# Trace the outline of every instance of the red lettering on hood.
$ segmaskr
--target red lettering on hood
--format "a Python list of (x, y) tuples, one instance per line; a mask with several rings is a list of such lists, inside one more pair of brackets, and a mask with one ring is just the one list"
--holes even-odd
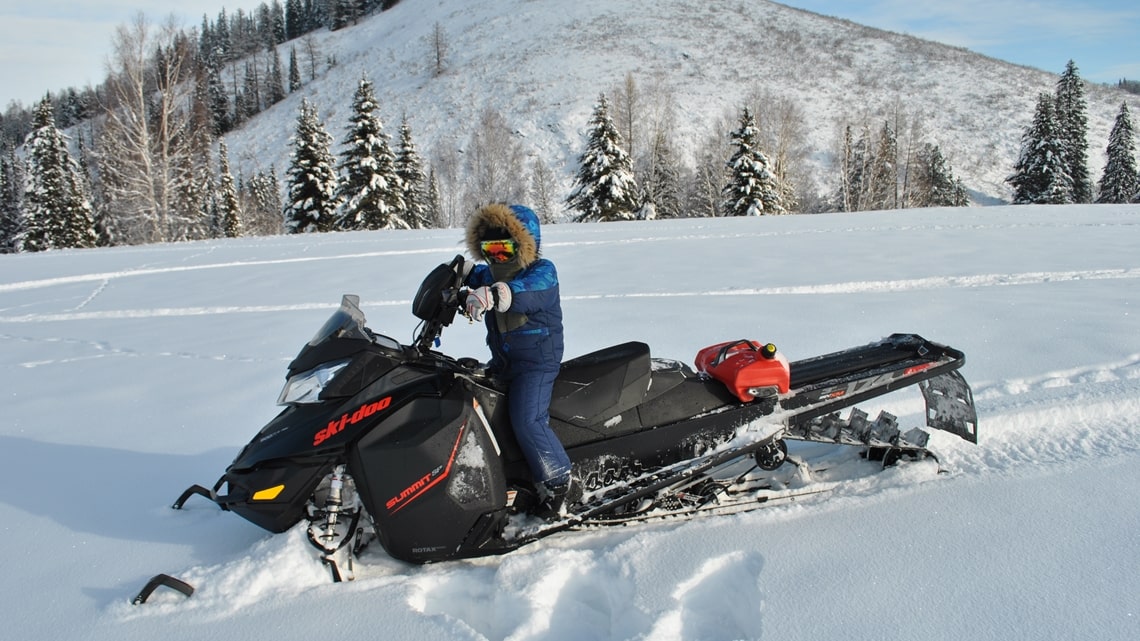
[(353, 411), (344, 414), (338, 419), (330, 421), (326, 427), (317, 432), (314, 436), (313, 447), (318, 446), (330, 438), (344, 431), (347, 427), (355, 424), (389, 407), (393, 399), (389, 396), (374, 402), (365, 404)]

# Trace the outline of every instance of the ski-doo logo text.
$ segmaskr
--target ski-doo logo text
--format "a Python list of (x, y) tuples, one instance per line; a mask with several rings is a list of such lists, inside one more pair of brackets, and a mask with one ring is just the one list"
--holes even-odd
[(346, 427), (357, 423), (389, 407), (392, 400), (390, 396), (374, 402), (363, 405), (351, 413), (346, 413), (337, 420), (329, 421), (327, 427), (317, 432), (314, 437), (313, 446), (318, 446), (328, 439), (342, 432)]

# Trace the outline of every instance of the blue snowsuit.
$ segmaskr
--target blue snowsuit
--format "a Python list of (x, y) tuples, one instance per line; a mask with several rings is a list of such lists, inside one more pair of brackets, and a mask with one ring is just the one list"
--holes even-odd
[(554, 381), (559, 372), (564, 349), (562, 317), (557, 274), (553, 262), (539, 257), (541, 237), (537, 216), (528, 208), (518, 205), (507, 206), (496, 204), (486, 206), (477, 211), (467, 225), (468, 246), (474, 256), (481, 257), (478, 247), (480, 238), (488, 229), (506, 230), (520, 247), (516, 261), (507, 265), (476, 265), (466, 279), (466, 286), (475, 288), (505, 281), (511, 291), (511, 304), (506, 312), (489, 311), (485, 316), (488, 343), (492, 356), (488, 367), (491, 372), (508, 382), (507, 400), (514, 432), (536, 482), (552, 487), (563, 486), (569, 481), (571, 464), (563, 447), (549, 426), (549, 408)]

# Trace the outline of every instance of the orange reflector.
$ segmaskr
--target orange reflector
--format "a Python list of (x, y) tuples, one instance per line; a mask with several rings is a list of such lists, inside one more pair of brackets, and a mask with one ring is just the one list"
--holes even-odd
[(270, 501), (276, 499), (284, 489), (285, 485), (279, 485), (277, 486), (262, 490), (254, 493), (252, 499), (256, 501)]

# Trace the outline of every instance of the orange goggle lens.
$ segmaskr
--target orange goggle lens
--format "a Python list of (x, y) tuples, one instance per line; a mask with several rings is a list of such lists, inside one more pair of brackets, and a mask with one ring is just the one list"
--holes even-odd
[(503, 263), (510, 261), (515, 257), (517, 250), (516, 243), (511, 239), (504, 239), (500, 240), (495, 240), (481, 241), (480, 248), (483, 255), (488, 262)]

